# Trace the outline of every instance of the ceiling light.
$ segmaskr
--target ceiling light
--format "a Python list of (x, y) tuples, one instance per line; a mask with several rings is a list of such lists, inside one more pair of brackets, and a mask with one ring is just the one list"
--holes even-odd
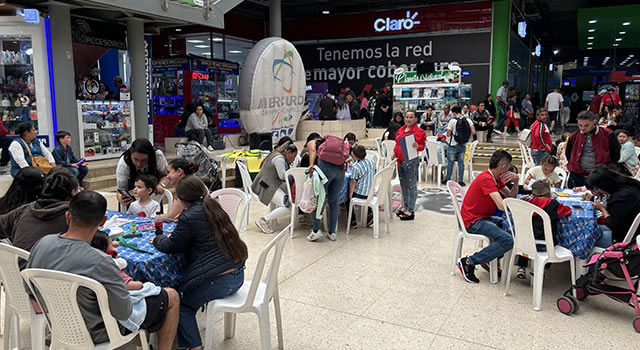
[(595, 29), (589, 29), (588, 32), (590, 33), (595, 32)]
[(228, 53), (235, 54), (239, 54), (243, 52), (239, 50), (231, 50), (227, 52), (230, 52)]
[(205, 55), (208, 56), (212, 54), (209, 52), (203, 52), (202, 55)]
[(209, 48), (209, 45), (196, 45), (193, 47), (198, 48)]
[(627, 26), (631, 25), (631, 22), (629, 21), (627, 22), (623, 22), (622, 24), (623, 26)]
[(592, 47), (588, 47), (587, 50), (592, 50), (593, 48)]
[(594, 38), (595, 37), (591, 36), (586, 39), (590, 40), (593, 40)]
[(324, 10), (323, 9), (322, 14), (326, 15), (330, 14), (330, 11), (328, 10)]
[(593, 24), (597, 23), (597, 20), (593, 19), (591, 21), (590, 19), (588, 23)]
[(560, 50), (558, 49), (554, 49), (553, 52), (554, 55), (557, 55), (558, 54)]
[(619, 34), (622, 35), (626, 34), (626, 32), (624, 31), (620, 31)]
[(201, 43), (205, 42), (203, 40), (191, 39), (192, 40), (187, 40), (188, 43)]
[(618, 43), (614, 43), (613, 45), (614, 47), (618, 47), (620, 45)]
[(615, 41), (619, 41), (618, 42), (623, 40), (621, 39), (623, 38), (616, 38)]
[(212, 39), (212, 41), (217, 42), (221, 42), (224, 40), (221, 38), (216, 37)]
[(176, 32), (180, 32), (183, 30), (180, 28), (176, 28), (175, 30)]
[(629, 57), (634, 57), (634, 55), (632, 54), (630, 54)]
[(593, 42), (588, 42), (587, 45), (593, 45)]

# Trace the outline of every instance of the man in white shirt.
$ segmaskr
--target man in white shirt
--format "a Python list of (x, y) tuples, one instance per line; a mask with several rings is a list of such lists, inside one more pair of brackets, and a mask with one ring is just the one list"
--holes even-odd
[[(462, 186), (467, 185), (463, 182), (464, 170), (464, 158), (466, 151), (466, 143), (475, 135), (476, 131), (471, 119), (462, 115), (461, 107), (455, 105), (451, 110), (454, 116), (454, 118), (449, 121), (446, 133), (449, 140), (449, 146), (447, 152), (448, 163), (447, 168), (447, 173), (446, 177), (442, 183), (445, 184), (451, 179), (454, 163), (458, 161), (458, 183)], [(458, 127), (457, 123), (466, 122), (469, 127)]]
[(496, 129), (500, 130), (503, 128), (506, 121), (506, 114), (508, 103), (508, 99), (507, 88), (509, 85), (509, 81), (504, 81), (501, 86), (498, 90), (496, 94), (497, 106), (498, 107), (497, 114), (498, 114), (496, 122)]
[(554, 87), (552, 92), (547, 95), (545, 103), (545, 108), (548, 112), (550, 123), (551, 121), (550, 128), (550, 132), (554, 133), (555, 124), (558, 117), (559, 112), (563, 109), (563, 96), (559, 92), (559, 87)]

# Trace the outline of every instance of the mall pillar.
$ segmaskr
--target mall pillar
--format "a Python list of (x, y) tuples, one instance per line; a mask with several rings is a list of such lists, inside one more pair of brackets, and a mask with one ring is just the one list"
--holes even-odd
[(127, 45), (131, 68), (130, 83), (130, 90), (132, 99), (134, 102), (134, 114), (135, 118), (134, 125), (136, 138), (148, 138), (149, 134), (147, 102), (145, 58), (144, 23), (142, 19), (134, 18), (130, 18), (126, 20), (127, 28)]
[(270, 5), (270, 37), (282, 37), (282, 31), (281, 8), (281, 0), (271, 0)]
[(490, 92), (493, 96), (495, 102), (495, 96), (498, 89), (503, 81), (507, 80), (507, 74), (509, 51), (510, 23), (510, 15), (511, 5), (509, 0), (495, 0), (493, 3), (493, 13), (492, 34), (491, 71)]
[[(53, 114), (57, 120), (53, 120), (54, 126), (59, 130), (64, 130), (70, 132), (72, 136), (72, 147), (79, 158), (83, 156), (80, 146), (80, 138), (83, 137), (80, 133), (78, 121), (78, 115), (75, 94), (75, 77), (71, 28), (70, 6), (62, 3), (51, 2), (48, 7), (51, 37), (51, 58), (53, 71), (50, 75), (54, 80), (52, 85), (55, 92), (55, 102), (52, 106)], [(54, 146), (56, 140), (50, 140), (50, 146)]]

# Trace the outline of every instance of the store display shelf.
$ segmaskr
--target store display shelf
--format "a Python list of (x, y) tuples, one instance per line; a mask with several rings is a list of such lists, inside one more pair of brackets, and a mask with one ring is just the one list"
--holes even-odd
[(400, 98), (396, 98), (396, 100), (432, 100), (441, 100), (441, 98), (434, 98), (416, 97), (398, 97)]

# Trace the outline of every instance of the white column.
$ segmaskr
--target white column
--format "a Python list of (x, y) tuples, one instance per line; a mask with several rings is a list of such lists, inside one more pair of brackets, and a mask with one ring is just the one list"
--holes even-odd
[(136, 138), (148, 138), (148, 123), (146, 85), (145, 56), (144, 27), (143, 19), (133, 18), (126, 19), (127, 29), (127, 46), (131, 69), (130, 82), (131, 97), (134, 102), (134, 110), (135, 120), (134, 122)]
[(281, 0), (271, 0), (270, 5), (270, 37), (282, 37), (282, 31), (281, 8)]

